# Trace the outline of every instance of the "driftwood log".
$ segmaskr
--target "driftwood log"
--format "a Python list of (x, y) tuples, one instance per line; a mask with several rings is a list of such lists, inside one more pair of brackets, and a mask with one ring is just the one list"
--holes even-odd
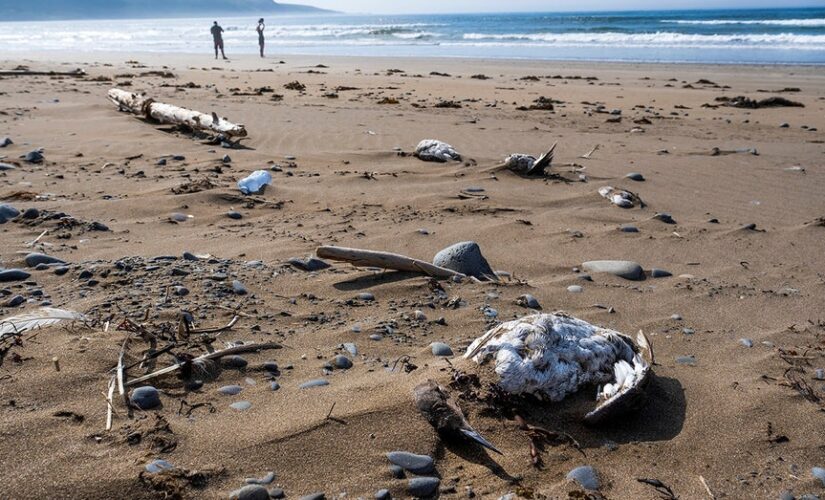
[(418, 273), (438, 278), (449, 278), (456, 276), (464, 278), (465, 275), (452, 270), (434, 265), (428, 262), (393, 253), (332, 246), (323, 246), (316, 249), (316, 254), (319, 258), (352, 263), (352, 265), (362, 267), (377, 267), (385, 269)]
[(188, 127), (193, 130), (204, 131), (220, 134), (227, 137), (247, 137), (247, 132), (244, 125), (230, 122), (224, 118), (219, 118), (216, 113), (207, 114), (185, 108), (158, 102), (151, 98), (139, 94), (127, 92), (119, 89), (111, 89), (108, 93), (108, 98), (122, 110), (140, 116), (151, 119), (163, 124), (180, 125)]
[(82, 69), (78, 69), (70, 71), (36, 71), (25, 69), (16, 69), (12, 70), (0, 70), (0, 76), (4, 77), (7, 76), (72, 76), (77, 77), (86, 76), (86, 72)]

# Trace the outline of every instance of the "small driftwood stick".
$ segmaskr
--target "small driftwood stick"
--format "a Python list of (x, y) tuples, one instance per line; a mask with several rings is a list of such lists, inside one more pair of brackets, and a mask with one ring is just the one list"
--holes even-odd
[(110, 431), (112, 427), (113, 413), (114, 409), (113, 404), (113, 399), (116, 383), (116, 378), (114, 375), (110, 380), (108, 390), (106, 401), (107, 401), (107, 408), (106, 431)]
[(118, 89), (111, 89), (108, 93), (108, 98), (121, 109), (136, 115), (152, 119), (162, 124), (183, 125), (195, 130), (206, 131), (221, 134), (228, 137), (247, 137), (247, 132), (244, 125), (233, 123), (219, 117), (214, 113), (208, 114), (168, 104), (157, 102), (150, 98)]
[[(255, 351), (271, 349), (279, 349), (283, 347), (277, 343), (264, 343), (262, 344), (252, 344), (233, 347), (200, 356), (192, 360), (193, 361), (217, 359), (225, 356)], [(157, 377), (163, 375), (177, 371), (184, 365), (179, 363), (131, 380), (126, 383), (127, 387), (132, 386)]]
[(437, 266), (427, 262), (394, 253), (330, 246), (321, 246), (316, 251), (316, 255), (320, 258), (324, 258), (337, 261), (348, 262), (355, 266), (364, 267), (378, 267), (386, 269), (424, 274), (438, 278), (449, 278), (455, 276), (465, 278), (465, 275), (449, 269)]

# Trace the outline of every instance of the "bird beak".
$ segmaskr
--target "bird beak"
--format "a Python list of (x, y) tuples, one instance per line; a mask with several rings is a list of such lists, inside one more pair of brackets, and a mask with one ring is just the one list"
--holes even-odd
[(461, 432), (467, 437), (473, 440), (482, 446), (491, 450), (501, 455), (504, 454), (493, 445), (479, 434), (479, 433), (472, 429), (460, 429)]

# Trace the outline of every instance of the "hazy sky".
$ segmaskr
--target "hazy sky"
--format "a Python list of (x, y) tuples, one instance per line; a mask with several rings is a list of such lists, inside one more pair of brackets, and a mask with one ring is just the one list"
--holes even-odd
[[(378, 13), (426, 13), (449, 12), (544, 11), (609, 10), (645, 10), (713, 8), (732, 8), (751, 7), (760, 8), (802, 6), (817, 7), (823, 6), (823, 0), (789, 0), (785, 1), (771, 0), (610, 0), (558, 0), (554, 1), (540, 0), (304, 0), (303, 3), (325, 8), (349, 12)], [(290, 0), (301, 4), (301, 0)]]

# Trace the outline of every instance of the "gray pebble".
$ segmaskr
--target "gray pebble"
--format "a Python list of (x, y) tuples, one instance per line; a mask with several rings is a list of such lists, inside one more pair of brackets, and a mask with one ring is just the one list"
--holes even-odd
[(607, 273), (631, 280), (640, 280), (644, 275), (641, 265), (633, 261), (603, 260), (601, 261), (590, 261), (582, 263), (582, 267), (585, 271), (592, 272)]
[(375, 296), (371, 293), (367, 292), (362, 292), (364, 293), (359, 293), (356, 298), (359, 300), (363, 301), (370, 302), (375, 300)]
[(352, 343), (345, 343), (341, 346), (351, 355), (356, 356), (358, 352), (356, 344)]
[(407, 489), (409, 494), (418, 497), (429, 497), (434, 495), (438, 490), (440, 483), (440, 479), (436, 477), (417, 477), (409, 480)]
[(4, 136), (0, 141), (0, 148), (4, 148), (8, 146), (13, 144), (13, 143), (12, 139), (6, 136)]
[(26, 299), (21, 295), (16, 295), (13, 297), (4, 304), (4, 307), (16, 307), (24, 303)]
[(578, 285), (571, 285), (567, 287), (567, 291), (571, 293), (581, 293), (584, 291), (583, 287), (582, 287)]
[(228, 164), (232, 162), (231, 157), (228, 155), (224, 155), (222, 159), (222, 162), (226, 164)]
[(694, 355), (688, 355), (686, 356), (681, 356), (676, 358), (676, 362), (679, 364), (689, 365), (690, 366), (695, 366), (696, 364), (696, 359)]
[(534, 309), (541, 309), (541, 306), (539, 302), (535, 297), (530, 294), (525, 294), (520, 296), (517, 300), (517, 304), (527, 308)]
[(273, 381), (271, 382), (270, 383), (270, 387), (271, 391), (275, 391), (279, 390), (281, 386), (280, 385), (278, 382)]
[(817, 479), (821, 482), (822, 486), (825, 486), (825, 469), (820, 467), (813, 467), (811, 471), (813, 477)]
[(27, 209), (22, 213), (21, 218), (25, 220), (30, 220), (37, 219), (40, 215), (40, 211), (36, 208), (32, 207)]
[(230, 211), (226, 213), (226, 216), (231, 219), (237, 220), (242, 219), (243, 215), (239, 212), (235, 211)]
[(390, 491), (386, 489), (381, 489), (374, 494), (374, 498), (377, 500), (388, 500), (392, 499)]
[(622, 225), (624, 226), (620, 226), (619, 230), (622, 232), (629, 233), (638, 233), (639, 229), (635, 226), (629, 225)]
[(176, 286), (173, 288), (173, 292), (176, 296), (180, 296), (182, 297), (187, 295), (190, 293), (189, 289), (183, 286)]
[(38, 150), (34, 150), (29, 152), (24, 156), (24, 160), (29, 163), (33, 163), (38, 164), (44, 162), (44, 155)]
[(26, 255), (24, 259), (25, 262), (28, 267), (35, 267), (41, 264), (65, 264), (65, 261), (55, 257), (50, 256), (40, 253), (33, 252)]
[(316, 272), (331, 267), (329, 264), (319, 259), (313, 257), (309, 257), (305, 259), (295, 258), (288, 259), (287, 263), (301, 270), (309, 272)]
[(341, 355), (337, 355), (332, 361), (333, 367), (340, 369), (348, 369), (352, 368), (353, 364), (351, 360), (345, 356)]
[(229, 498), (239, 500), (269, 500), (270, 496), (266, 488), (257, 484), (251, 484), (232, 492)]
[(600, 486), (598, 475), (593, 467), (589, 466), (581, 466), (574, 469), (567, 474), (567, 479), (574, 481), (587, 490), (598, 490)]
[(270, 484), (274, 481), (276, 476), (274, 472), (270, 471), (264, 477), (260, 478), (246, 478), (245, 481), (248, 484), (253, 484), (266, 485)]
[(238, 385), (227, 385), (229, 386), (224, 386), (218, 389), (218, 392), (225, 395), (229, 395), (233, 396), (239, 394), (244, 389)]
[(405, 473), (403, 468), (402, 467), (398, 465), (392, 464), (389, 468), (390, 473), (392, 477), (398, 479), (402, 479), (405, 477)]
[(161, 403), (158, 390), (154, 387), (150, 386), (143, 386), (133, 390), (130, 395), (130, 403), (141, 410), (149, 410), (158, 407)]
[(60, 276), (61, 276), (67, 273), (70, 269), (69, 267), (65, 266), (61, 266), (54, 269), (54, 274)]
[(248, 401), (240, 401), (230, 404), (230, 407), (236, 410), (240, 411), (244, 411), (249, 409), (252, 405), (252, 403)]
[(274, 499), (281, 499), (286, 498), (286, 496), (285, 491), (281, 488), (274, 488), (269, 491), (269, 493), (270, 497)]
[(653, 219), (659, 220), (665, 223), (670, 224), (676, 224), (676, 222), (670, 214), (666, 213), (658, 213), (653, 216)]
[(189, 219), (188, 218), (185, 214), (181, 213), (171, 213), (169, 217), (169, 221), (180, 223), (185, 222)]
[(406, 470), (415, 474), (426, 474), (432, 472), (434, 469), (434, 460), (430, 456), (424, 455), (419, 455), (403, 451), (395, 451), (387, 453), (387, 457), (390, 462), (401, 467)]
[(300, 500), (325, 500), (325, 494), (323, 493), (314, 493), (312, 494), (311, 494), (300, 497)]
[(0, 162), (0, 171), (4, 171), (15, 170), (17, 167), (14, 165), (8, 163)]
[(433, 264), (437, 266), (446, 268), (470, 276), (483, 279), (487, 276), (494, 276), (494, 272), (487, 261), (482, 254), (479, 245), (471, 241), (455, 244), (442, 250), (436, 254), (433, 260)]
[(314, 379), (316, 380), (311, 380), (303, 383), (299, 385), (299, 389), (305, 389), (317, 387), (325, 386), (329, 385), (329, 381), (322, 379)]
[(4, 223), (11, 219), (12, 219), (20, 215), (20, 211), (11, 205), (7, 204), (0, 204), (0, 223)]
[(650, 274), (652, 278), (661, 278), (670, 277), (673, 275), (669, 271), (661, 269), (656, 268), (652, 268)]
[(677, 321), (681, 321), (682, 320), (682, 316), (679, 314), (674, 314), (671, 316), (671, 320)]
[(779, 128), (789, 128), (789, 124), (790, 123), (784, 122), (779, 125)]
[(445, 357), (454, 355), (453, 351), (450, 346), (442, 342), (434, 342), (430, 345), (433, 356), (440, 356)]
[(238, 295), (246, 295), (248, 292), (243, 283), (238, 280), (234, 280), (232, 284), (233, 292)]
[(640, 173), (633, 172), (629, 173), (628, 173), (625, 177), (631, 180), (640, 182), (645, 181), (645, 177)]

